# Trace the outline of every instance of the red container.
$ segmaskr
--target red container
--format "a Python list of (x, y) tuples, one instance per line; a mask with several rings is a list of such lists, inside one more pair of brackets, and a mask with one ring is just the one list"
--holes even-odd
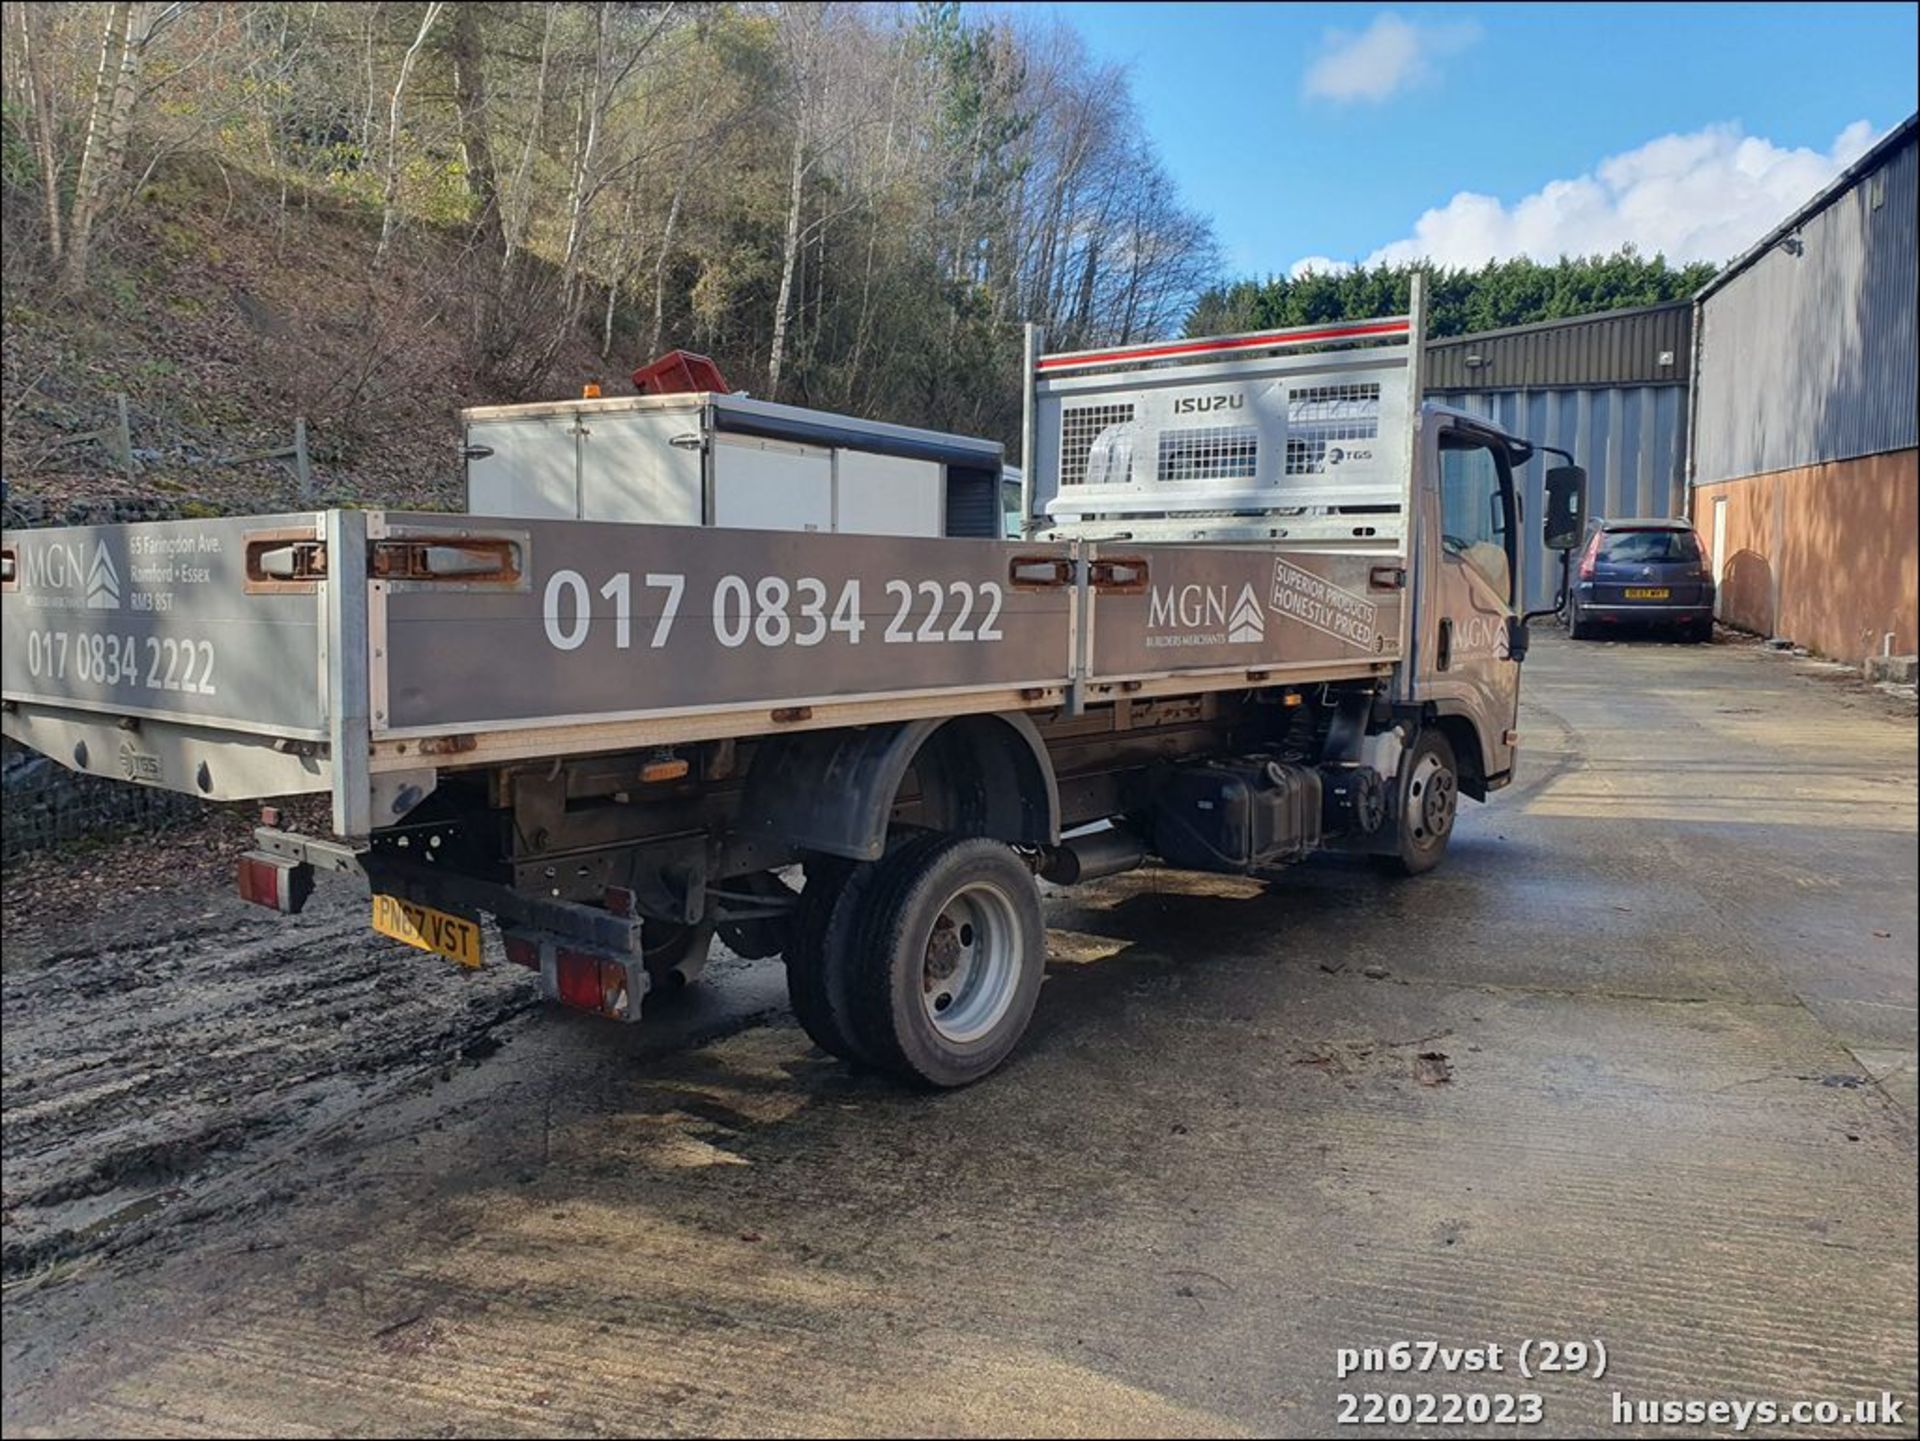
[(725, 394), (731, 392), (717, 366), (709, 357), (676, 349), (633, 372), (632, 379), (640, 394), (655, 395), (706, 392)]

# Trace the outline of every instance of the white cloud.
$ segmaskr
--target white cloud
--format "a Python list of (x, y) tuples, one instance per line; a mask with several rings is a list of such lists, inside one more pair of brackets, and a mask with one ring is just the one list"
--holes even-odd
[(1296, 261), (1288, 270), (1289, 279), (1296, 280), (1309, 273), (1333, 276), (1340, 275), (1353, 268), (1350, 263), (1337, 261), (1328, 257), (1315, 255)]
[[(1411, 234), (1373, 250), (1364, 263), (1399, 263), (1426, 258), (1445, 266), (1471, 267), (1524, 255), (1548, 263), (1560, 257), (1610, 253), (1631, 242), (1644, 255), (1663, 253), (1671, 262), (1725, 261), (1752, 245), (1868, 149), (1880, 132), (1863, 119), (1844, 128), (1827, 151), (1780, 147), (1763, 138), (1743, 135), (1736, 124), (1717, 125), (1691, 134), (1662, 136), (1631, 151), (1605, 158), (1586, 175), (1553, 181), (1510, 205), (1493, 196), (1463, 190), (1415, 220)], [(1324, 256), (1300, 260), (1290, 271), (1335, 268)]]
[(1417, 23), (1389, 11), (1378, 14), (1367, 28), (1359, 32), (1335, 30), (1326, 33), (1322, 55), (1309, 68), (1304, 79), (1304, 94), (1341, 102), (1382, 101), (1432, 75), (1435, 61), (1463, 50), (1480, 39), (1480, 28), (1475, 22)]

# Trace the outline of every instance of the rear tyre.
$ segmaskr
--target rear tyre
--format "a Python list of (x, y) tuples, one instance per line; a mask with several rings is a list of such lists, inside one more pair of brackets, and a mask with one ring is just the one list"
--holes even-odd
[(1444, 857), (1454, 824), (1458, 801), (1458, 774), (1455, 753), (1445, 734), (1437, 730), (1424, 730), (1401, 761), (1397, 804), (1393, 818), (1395, 850), (1375, 857), (1376, 864), (1388, 874), (1410, 877), (1434, 869)]
[(1574, 608), (1569, 611), (1569, 638), (1577, 640), (1592, 639), (1595, 633), (1592, 624), (1583, 620), (1578, 609)]
[(863, 898), (848, 976), (854, 1033), (876, 1063), (912, 1083), (932, 1088), (959, 1087), (983, 1078), (1006, 1060), (1030, 1021), (1044, 975), (1045, 943), (1038, 891), (1029, 868), (1007, 845), (989, 839), (936, 836), (914, 841), (877, 865), (871, 891)]
[(867, 1063), (869, 1058), (852, 1033), (847, 1020), (846, 977), (849, 934), (877, 867), (822, 857), (806, 865), (806, 883), (797, 905), (784, 957), (791, 1010), (811, 1040), (825, 1052), (848, 1062)]
[(1690, 625), (1685, 632), (1685, 639), (1689, 642), (1695, 644), (1711, 643), (1713, 636), (1713, 625), (1710, 620), (1703, 622), (1697, 622)]

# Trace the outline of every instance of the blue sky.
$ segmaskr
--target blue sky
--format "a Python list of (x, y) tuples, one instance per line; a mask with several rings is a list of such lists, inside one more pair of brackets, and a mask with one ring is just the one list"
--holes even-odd
[(1916, 9), (1914, 5), (1322, 5), (1055, 3), (1006, 7), (1050, 12), (1080, 32), (1095, 58), (1127, 65), (1145, 126), (1190, 205), (1213, 218), (1230, 269), (1238, 273), (1284, 272), (1312, 256), (1341, 261), (1426, 254), (1463, 264), (1501, 254), (1609, 250), (1625, 239), (1680, 259), (1724, 260), (1750, 243), (1915, 107)]

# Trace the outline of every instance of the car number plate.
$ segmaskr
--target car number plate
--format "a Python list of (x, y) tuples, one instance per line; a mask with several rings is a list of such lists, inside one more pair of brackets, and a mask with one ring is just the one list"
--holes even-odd
[(387, 895), (377, 894), (372, 897), (372, 927), (376, 932), (449, 958), (466, 967), (477, 968), (483, 963), (479, 922)]
[(1670, 588), (1636, 588), (1630, 587), (1625, 589), (1625, 598), (1629, 600), (1664, 600), (1670, 598)]

